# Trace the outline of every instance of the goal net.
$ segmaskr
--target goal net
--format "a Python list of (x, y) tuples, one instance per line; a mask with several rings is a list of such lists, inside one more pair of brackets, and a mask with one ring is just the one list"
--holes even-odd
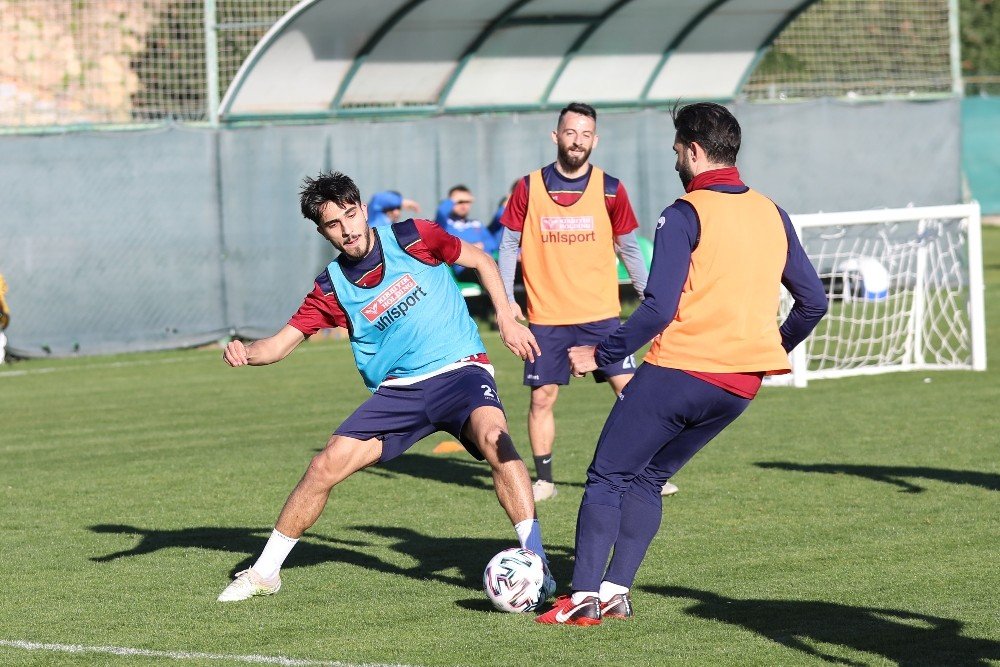
[[(976, 204), (791, 216), (805, 250), (827, 290), (830, 310), (810, 336), (792, 352), (793, 374), (774, 378), (777, 384), (807, 385), (808, 380), (900, 371), (961, 369), (986, 370), (980, 206)], [(791, 297), (783, 291), (781, 314), (782, 320), (791, 306)]]

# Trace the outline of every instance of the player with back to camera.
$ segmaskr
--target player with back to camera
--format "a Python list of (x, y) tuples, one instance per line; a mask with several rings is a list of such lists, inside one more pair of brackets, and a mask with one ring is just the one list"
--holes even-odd
[[(520, 544), (546, 560), (527, 469), (512, 443), (486, 351), (448, 266), (454, 263), (477, 270), (495, 308), (501, 337), (507, 348), (523, 359), (533, 359), (540, 352), (530, 331), (513, 319), (494, 260), (480, 250), (448, 234), (433, 222), (413, 219), (377, 228), (368, 226), (368, 212), (353, 181), (343, 173), (333, 172), (305, 179), (300, 195), (301, 212), (341, 254), (317, 278), (313, 289), (288, 324), (272, 336), (246, 345), (238, 339), (227, 344), (223, 357), (229, 366), (264, 365), (281, 361), (309, 336), (324, 328), (347, 327), (357, 367), (372, 395), (338, 427), (287, 499), (261, 555), (250, 568), (239, 573), (217, 599), (227, 602), (276, 593), (281, 586), (280, 567), (300, 537), (319, 519), (334, 486), (362, 468), (395, 458), (423, 437), (442, 429), (454, 435), (475, 458), (489, 462), (498, 500), (512, 522)], [(544, 594), (549, 595), (556, 586), (545, 566)]]
[[(743, 183), (735, 164), (741, 141), (740, 124), (724, 106), (703, 102), (674, 110), (676, 167), (687, 194), (665, 209), (658, 221), (646, 298), (624, 325), (597, 345), (572, 347), (569, 359), (575, 375), (585, 374), (634, 352), (655, 336), (654, 343), (636, 373), (613, 406), (597, 444), (578, 515), (572, 592), (535, 620), (548, 624), (596, 625), (604, 618), (628, 618), (634, 615), (629, 590), (647, 550), (660, 525), (662, 513), (660, 486), (747, 408), (766, 375), (790, 372), (788, 353), (808, 335), (827, 311), (826, 293), (784, 210)], [(780, 328), (777, 321), (781, 284), (788, 289), (795, 302)]]
[[(569, 383), (570, 369), (566, 351), (570, 346), (596, 344), (620, 326), (620, 304), (615, 249), (620, 253), (638, 295), (642, 297), (648, 274), (636, 235), (638, 224), (623, 183), (590, 163), (591, 152), (598, 145), (597, 112), (590, 105), (574, 102), (561, 109), (552, 138), (557, 147), (557, 160), (516, 182), (500, 220), (505, 228), (500, 246), (498, 263), (515, 317), (525, 319), (512, 294), (519, 247), (521, 255), (522, 274), (527, 294), (528, 320), (544, 355), (525, 363), (523, 384), (531, 388), (528, 429), (537, 478), (532, 491), (537, 502), (557, 495), (552, 470), (555, 430), (554, 408), (561, 386)], [(594, 380), (607, 381), (617, 395), (635, 372), (635, 359), (629, 355), (599, 368)], [(668, 495), (678, 490), (670, 482), (661, 490)]]

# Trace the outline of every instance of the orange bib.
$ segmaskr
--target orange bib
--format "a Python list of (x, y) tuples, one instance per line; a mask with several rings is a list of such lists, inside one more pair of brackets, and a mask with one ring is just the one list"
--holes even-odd
[(604, 172), (593, 166), (585, 192), (577, 202), (569, 206), (562, 206), (553, 201), (546, 188), (540, 170), (530, 173), (529, 200), (521, 242), (522, 271), (528, 298), (528, 318), (531, 323), (547, 325), (565, 325), (592, 322), (620, 316), (620, 307), (613, 233), (604, 195)]
[(674, 320), (654, 342), (644, 360), (657, 365), (684, 370), (720, 373), (747, 372), (785, 373), (790, 370), (788, 356), (783, 350), (777, 321), (781, 276), (786, 263), (788, 244), (782, 220), (775, 204), (753, 189), (740, 195), (697, 190), (681, 198), (693, 206), (699, 218), (701, 231), (699, 244), (692, 254), (689, 271)]

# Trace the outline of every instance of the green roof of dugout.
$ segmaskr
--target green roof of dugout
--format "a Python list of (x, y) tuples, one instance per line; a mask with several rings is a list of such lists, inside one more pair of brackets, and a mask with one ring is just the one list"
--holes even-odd
[(679, 98), (726, 100), (734, 98), (764, 52), (785, 26), (816, 0), (516, 0), (505, 2), (466, 0), (302, 0), (270, 29), (245, 61), (219, 106), (222, 121), (509, 110), (535, 110), (561, 106), (574, 99), (604, 106), (633, 107), (669, 103)]

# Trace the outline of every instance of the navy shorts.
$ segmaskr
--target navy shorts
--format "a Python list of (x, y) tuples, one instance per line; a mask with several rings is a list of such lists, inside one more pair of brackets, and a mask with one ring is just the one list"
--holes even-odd
[[(530, 324), (529, 326), (543, 354), (533, 362), (525, 361), (523, 385), (533, 387), (555, 384), (560, 385), (568, 385), (571, 374), (567, 349), (574, 346), (597, 345), (621, 325), (619, 318), (610, 318), (605, 320), (575, 325), (548, 325)], [(610, 377), (618, 375), (630, 375), (635, 373), (636, 366), (634, 356), (630, 355), (619, 362), (598, 368), (593, 374), (595, 382), (605, 382)]]
[(488, 406), (503, 409), (494, 380), (488, 371), (478, 366), (465, 366), (410, 385), (382, 386), (338, 427), (334, 434), (362, 440), (381, 439), (383, 447), (380, 462), (388, 461), (400, 455), (421, 439), (437, 431), (445, 431), (457, 438), (478, 461), (484, 459), (476, 444), (466, 439), (462, 431), (471, 414), (477, 407)]

